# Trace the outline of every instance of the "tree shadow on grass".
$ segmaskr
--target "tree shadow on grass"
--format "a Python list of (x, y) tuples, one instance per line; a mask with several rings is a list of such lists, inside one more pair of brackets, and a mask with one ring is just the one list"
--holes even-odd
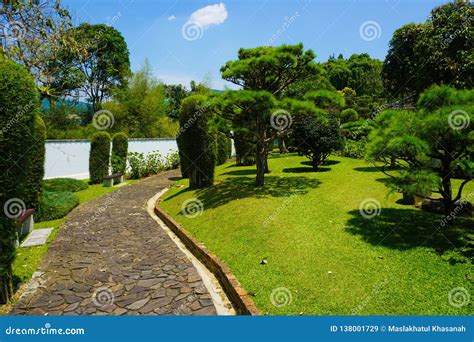
[(223, 173), (223, 175), (236, 176), (254, 175), (256, 175), (256, 169), (244, 169), (242, 170), (238, 170), (230, 171)]
[(292, 168), (286, 168), (282, 170), (282, 172), (287, 173), (310, 173), (315, 172), (317, 173), (330, 171), (331, 169), (329, 168), (321, 167), (316, 171), (313, 170), (313, 168), (303, 167), (296, 167)]
[[(382, 174), (382, 167), (380, 166), (371, 166), (369, 167), (358, 167), (354, 168), (355, 171), (364, 172), (381, 172)], [(389, 172), (392, 171), (402, 170), (401, 169), (400, 167), (386, 167), (385, 170)]]
[(250, 198), (281, 197), (289, 197), (293, 195), (298, 195), (305, 194), (311, 189), (318, 187), (320, 183), (318, 180), (300, 176), (290, 177), (279, 177), (266, 175), (265, 180), (265, 186), (261, 187), (255, 187), (255, 179), (247, 177), (235, 177), (229, 178), (208, 188), (197, 190), (197, 197), (203, 204), (205, 209), (215, 208), (235, 200)]
[[(412, 209), (381, 208), (380, 215), (370, 218), (364, 218), (358, 209), (351, 211), (352, 218), (348, 222), (347, 232), (361, 236), (363, 240), (373, 245), (386, 247), (403, 251), (418, 247), (425, 247), (433, 249), (440, 255), (447, 253), (447, 260), (452, 263), (469, 261), (474, 257), (474, 221), (468, 218), (458, 217), (453, 225), (442, 224), (444, 215), (433, 214)], [(447, 252), (457, 251), (452, 255)], [(456, 254), (462, 257), (460, 259)]]
[[(324, 166), (328, 166), (335, 165), (340, 163), (340, 161), (336, 160), (326, 160), (323, 164)], [(311, 162), (309, 161), (302, 161), (301, 164), (303, 165), (312, 166)]]

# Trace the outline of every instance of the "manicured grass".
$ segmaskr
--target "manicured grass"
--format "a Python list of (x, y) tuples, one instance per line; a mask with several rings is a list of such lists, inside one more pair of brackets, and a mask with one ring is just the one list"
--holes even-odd
[(73, 209), (79, 204), (79, 198), (75, 193), (67, 191), (56, 191), (52, 192), (48, 191), (44, 191), (43, 196), (40, 202), (40, 209), (35, 218), (40, 222), (54, 220), (61, 218), (65, 216)]
[(88, 185), (86, 181), (69, 178), (56, 178), (43, 181), (43, 190), (51, 192), (66, 192), (64, 191), (75, 192), (87, 189), (89, 185)]
[[(288, 156), (269, 159), (271, 174), (266, 175), (266, 185), (262, 189), (253, 187), (255, 172), (253, 167), (237, 167), (228, 163), (217, 168), (216, 184), (211, 188), (194, 191), (187, 190), (188, 180), (180, 180), (167, 194), (161, 205), (194, 236), (227, 263), (262, 312), (270, 314), (365, 315), (473, 314), (474, 308), (473, 301), (459, 308), (449, 305), (448, 295), (452, 289), (461, 288), (472, 291), (472, 260), (474, 245), (474, 225), (472, 219), (460, 219), (455, 226), (442, 228), (440, 224), (442, 216), (420, 211), (413, 207), (397, 203), (401, 195), (389, 195), (383, 183), (385, 177), (378, 169), (360, 160), (335, 157), (318, 173), (311, 172), (303, 157)], [(196, 198), (203, 202), (204, 212), (195, 218), (185, 217), (181, 211), (182, 203), (189, 198)], [(359, 212), (359, 205), (366, 199), (374, 199), (380, 203), (381, 210), (378, 216), (365, 219)], [(272, 304), (271, 293), (277, 288), (287, 288), (291, 296), (291, 302), (279, 307)], [(276, 304), (286, 296), (282, 290), (273, 297)], [(474, 193), (473, 184), (465, 188), (465, 194)], [(260, 264), (265, 257), (267, 264)]]

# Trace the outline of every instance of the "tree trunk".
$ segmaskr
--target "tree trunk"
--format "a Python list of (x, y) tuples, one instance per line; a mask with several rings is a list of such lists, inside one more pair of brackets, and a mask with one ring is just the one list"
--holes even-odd
[(265, 140), (265, 129), (263, 121), (263, 118), (258, 117), (256, 125), (257, 125), (258, 139), (257, 143), (256, 160), (257, 173), (256, 176), (256, 186), (264, 186), (264, 177), (266, 168), (269, 168), (266, 165), (267, 152)]
[(442, 194), (443, 198), (444, 210), (446, 216), (451, 214), (454, 210), (454, 202), (452, 197), (451, 174), (451, 164), (452, 160), (450, 158), (448, 153), (443, 160), (442, 158), (442, 168), (441, 172), (442, 182)]
[(5, 274), (1, 275), (0, 276), (0, 304), (7, 304), (10, 300), (13, 295), (13, 288), (12, 273), (12, 269), (10, 264), (7, 269)]
[(266, 153), (265, 156), (265, 174), (269, 174), (271, 171), (269, 170), (268, 161), (268, 153)]
[(287, 153), (288, 151), (286, 147), (285, 139), (282, 135), (280, 138), (279, 136), (279, 153), (282, 154)]

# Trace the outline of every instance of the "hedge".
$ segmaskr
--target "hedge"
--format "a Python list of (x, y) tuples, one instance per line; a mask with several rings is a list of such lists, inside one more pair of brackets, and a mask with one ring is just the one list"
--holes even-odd
[[(22, 67), (4, 58), (0, 58), (0, 150), (2, 154), (0, 161), (0, 169), (2, 173), (0, 180), (0, 207), (9, 215), (0, 215), (0, 303), (7, 303), (13, 294), (12, 271), (12, 266), (15, 256), (15, 245), (17, 237), (17, 230), (15, 222), (15, 217), (23, 206), (21, 201), (26, 201), (25, 194), (29, 191), (27, 182), (29, 166), (33, 156), (33, 141), (35, 121), (35, 116), (40, 114), (39, 98), (36, 85), (30, 74)], [(15, 205), (5, 206), (7, 202)]]
[(39, 115), (36, 114), (34, 124), (33, 145), (31, 150), (32, 154), (28, 164), (28, 173), (27, 186), (28, 188), (25, 194), (25, 202), (27, 207), (37, 210), (39, 209), (39, 203), (42, 193), (43, 180), (45, 171), (44, 169), (45, 159), (45, 152), (46, 130), (45, 124)]
[(121, 172), (125, 172), (127, 163), (128, 145), (128, 136), (124, 133), (115, 133), (112, 138), (112, 154), (111, 158), (112, 172), (114, 173)]
[(48, 191), (44, 191), (43, 195), (40, 202), (40, 209), (34, 219), (39, 222), (48, 221), (58, 219), (64, 217), (74, 208), (79, 205), (79, 197), (75, 194), (71, 192), (67, 191), (58, 191), (52, 192)]
[(214, 172), (216, 161), (216, 150), (215, 139), (212, 133), (209, 132), (208, 122), (212, 114), (206, 105), (207, 97), (203, 95), (194, 95), (183, 99), (179, 119), (182, 131), (180, 137), (182, 139), (180, 143), (180, 150), (181, 156), (189, 161), (188, 167), (189, 181), (190, 188), (203, 188), (212, 185), (214, 180)]
[(111, 138), (109, 134), (105, 132), (98, 132), (93, 135), (91, 141), (89, 163), (90, 182), (93, 184), (97, 184), (102, 182), (105, 176), (109, 175), (110, 155), (110, 148)]

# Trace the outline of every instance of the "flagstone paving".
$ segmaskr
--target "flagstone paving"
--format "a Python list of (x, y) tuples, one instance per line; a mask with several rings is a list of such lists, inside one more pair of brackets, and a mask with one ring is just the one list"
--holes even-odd
[(49, 249), (40, 269), (35, 275), (28, 288), (12, 311), (14, 315), (216, 315), (216, 310), (213, 301), (196, 269), (186, 256), (148, 214), (146, 210), (146, 201), (172, 182), (169, 178), (179, 176), (178, 171), (170, 171), (121, 188), (112, 193), (82, 205), (69, 214), (67, 221), (61, 228)]

